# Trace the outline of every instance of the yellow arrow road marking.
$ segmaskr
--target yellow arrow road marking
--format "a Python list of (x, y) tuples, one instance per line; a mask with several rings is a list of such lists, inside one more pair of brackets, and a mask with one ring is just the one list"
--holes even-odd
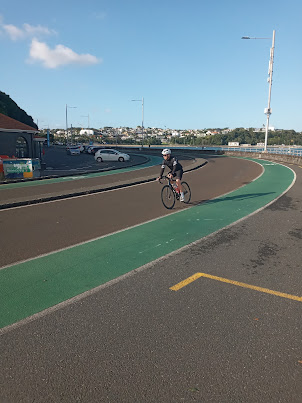
[(201, 277), (205, 277), (211, 279), (231, 284), (265, 293), (270, 294), (281, 297), (298, 301), (302, 302), (302, 297), (300, 297), (293, 295), (272, 290), (265, 288), (252, 285), (220, 277), (219, 277), (204, 273), (195, 273), (195, 274), (186, 279), (179, 283), (169, 288), (172, 289), (170, 290), (177, 291), (182, 288)]

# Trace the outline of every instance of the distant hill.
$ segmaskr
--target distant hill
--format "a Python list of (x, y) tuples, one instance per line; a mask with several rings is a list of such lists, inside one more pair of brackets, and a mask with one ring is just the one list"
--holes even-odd
[(10, 97), (10, 96), (0, 91), (0, 113), (1, 113), (16, 120), (34, 128), (37, 129), (37, 125), (34, 122), (32, 117), (30, 116), (15, 103)]

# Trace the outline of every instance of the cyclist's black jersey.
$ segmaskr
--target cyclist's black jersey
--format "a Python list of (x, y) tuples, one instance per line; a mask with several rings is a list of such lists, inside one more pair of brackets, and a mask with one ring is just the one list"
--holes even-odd
[(178, 171), (183, 171), (182, 165), (179, 163), (177, 158), (171, 155), (171, 156), (169, 160), (163, 160), (161, 167), (160, 177), (162, 177), (166, 165), (169, 168), (173, 176), (174, 176), (175, 172)]

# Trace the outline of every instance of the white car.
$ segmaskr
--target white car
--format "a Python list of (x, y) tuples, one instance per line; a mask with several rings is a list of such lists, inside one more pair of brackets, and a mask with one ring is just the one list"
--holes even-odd
[(105, 147), (102, 146), (90, 146), (89, 148), (88, 146), (87, 153), (92, 154), (94, 154), (94, 156), (96, 152), (101, 149)]
[(90, 154), (92, 154), (92, 150), (94, 146), (89, 146), (87, 149), (87, 153)]
[(95, 160), (99, 162), (106, 161), (117, 161), (121, 162), (128, 161), (130, 160), (130, 156), (128, 154), (122, 153), (116, 150), (110, 149), (100, 149), (102, 150), (98, 150), (95, 154)]
[(66, 147), (66, 150), (67, 154), (72, 155), (80, 155), (80, 150), (79, 146), (72, 146), (70, 145)]

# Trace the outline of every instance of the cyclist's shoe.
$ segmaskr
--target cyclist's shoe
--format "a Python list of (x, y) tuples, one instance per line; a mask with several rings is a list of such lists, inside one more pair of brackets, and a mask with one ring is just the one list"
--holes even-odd
[(184, 195), (180, 195), (180, 201), (183, 202), (185, 201)]

